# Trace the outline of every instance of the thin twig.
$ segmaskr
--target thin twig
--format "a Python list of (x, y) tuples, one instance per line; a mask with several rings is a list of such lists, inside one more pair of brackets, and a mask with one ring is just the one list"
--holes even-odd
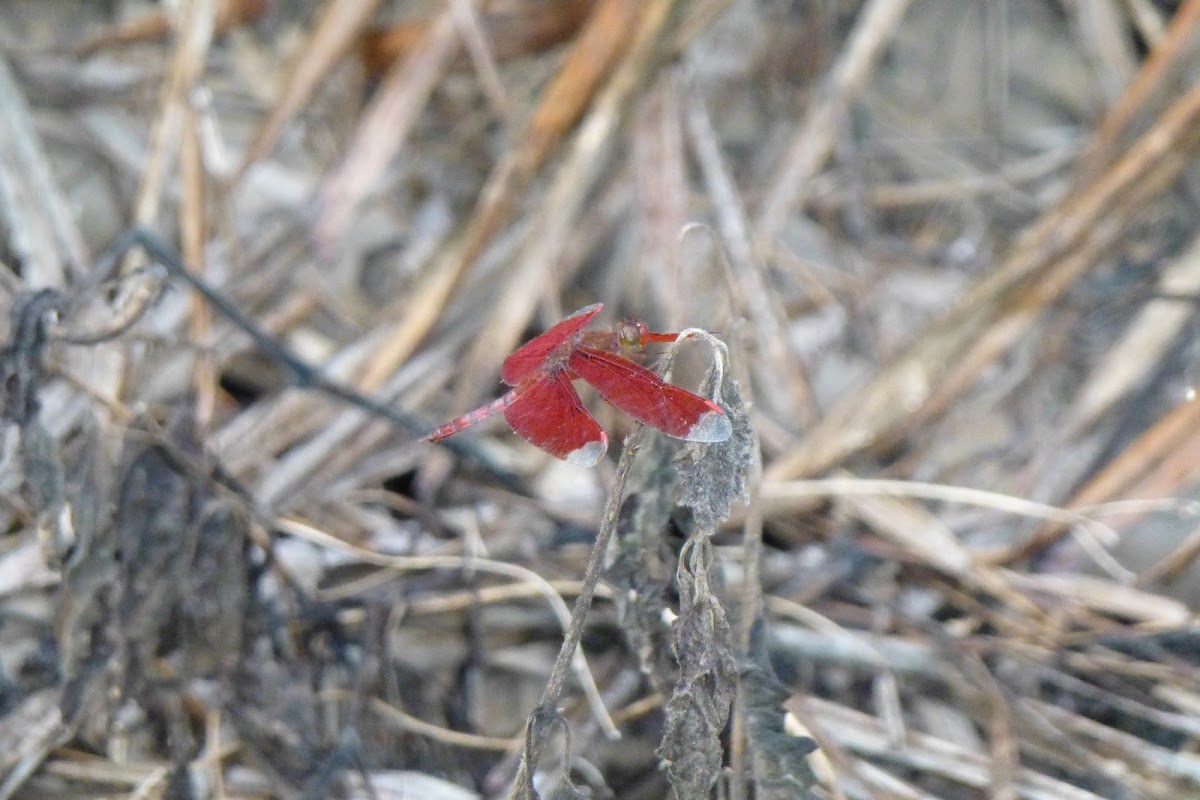
[(810, 106), (795, 133), (779, 174), (768, 191), (754, 229), (755, 242), (762, 252), (767, 252), (782, 232), (791, 210), (802, 203), (809, 184), (833, 150), (846, 108), (863, 89), (884, 48), (891, 40), (912, 0), (872, 0), (860, 10), (857, 22), (844, 47), (842, 55), (831, 71), (827, 85), (819, 98)]
[[(580, 619), (580, 605), (587, 599), (582, 616), (585, 617), (594, 592), (598, 571), (589, 587), (586, 576), (573, 613), (546, 580), (532, 570), (513, 564), (467, 556), (390, 556), (348, 543), (297, 518), (281, 518), (277, 522), (279, 529), (326, 548), (348, 553), (368, 563), (403, 571), (469, 568), (517, 579), (536, 585), (554, 612), (564, 631), (564, 643), (559, 657), (564, 662), (555, 688), (560, 692), (566, 672), (574, 670), (591, 705), (594, 715), (612, 738), (620, 737), (604, 706), (585, 657), (578, 645), (584, 620)], [(565, 651), (568, 655), (562, 659), (561, 652)]]
[[(538, 708), (555, 708), (561, 695), (563, 684), (578, 647), (592, 602), (597, 584), (603, 571), (609, 545), (615, 535), (621, 506), (642, 433), (640, 425), (625, 441), (596, 540), (591, 549), (580, 592), (571, 615), (570, 623), (549, 678), (539, 701)], [(534, 800), (528, 797), (522, 798), (520, 792), (525, 787), (531, 766), (523, 756), (510, 796), (514, 800)], [(534, 742), (530, 749), (536, 755), (540, 748), (540, 742)]]

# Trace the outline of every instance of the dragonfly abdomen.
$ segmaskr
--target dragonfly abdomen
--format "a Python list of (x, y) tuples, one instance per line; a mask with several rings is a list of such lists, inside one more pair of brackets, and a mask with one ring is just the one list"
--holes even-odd
[(512, 403), (520, 395), (520, 387), (510, 391), (488, 404), (465, 414), (446, 423), (422, 437), (422, 441), (435, 442), (445, 439), (502, 411)]

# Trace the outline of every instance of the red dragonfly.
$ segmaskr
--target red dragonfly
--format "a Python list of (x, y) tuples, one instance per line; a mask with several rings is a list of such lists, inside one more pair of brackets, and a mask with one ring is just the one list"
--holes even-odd
[(586, 331), (581, 330), (603, 309), (600, 303), (579, 310), (512, 353), (503, 362), (501, 376), (505, 384), (515, 387), (498, 399), (449, 422), (423, 437), (423, 441), (438, 442), (501, 411), (515, 432), (544, 451), (579, 466), (594, 466), (607, 450), (607, 436), (586, 409), (571, 382), (580, 377), (593, 386), (606, 401), (639, 421), (675, 438), (699, 442), (721, 442), (731, 436), (731, 424), (721, 406), (659, 378), (655, 373), (621, 355), (641, 351), (647, 343), (676, 341), (678, 333), (651, 333), (642, 322), (624, 322), (614, 331)]

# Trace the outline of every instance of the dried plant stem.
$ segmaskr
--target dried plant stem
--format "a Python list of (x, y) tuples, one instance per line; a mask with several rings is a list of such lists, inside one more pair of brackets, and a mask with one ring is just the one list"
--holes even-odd
[(459, 38), (452, 13), (446, 9), (429, 29), (423, 42), (406, 61), (393, 68), (380, 87), (370, 108), (366, 111), (346, 156), (322, 188), (319, 201), (320, 212), (313, 235), (322, 249), (331, 250), (344, 234), (366, 193), (375, 187), (387, 164), (403, 145), (414, 128), (430, 96), (453, 59), (459, 52)]
[[(408, 571), (441, 568), (461, 568), (466, 567), (529, 582), (538, 587), (564, 629), (564, 643), (560, 656), (563, 674), (558, 676), (554, 698), (556, 700), (567, 671), (574, 669), (601, 725), (610, 735), (619, 736), (600, 698), (594, 679), (578, 646), (582, 631), (582, 625), (593, 596), (598, 572), (589, 587), (586, 577), (573, 613), (569, 612), (564, 601), (545, 580), (534, 572), (518, 565), (484, 559), (469, 558), (462, 556), (397, 556), (381, 554), (349, 543), (300, 520), (283, 518), (276, 521), (279, 529), (318, 545), (348, 553), (366, 562), (393, 569)], [(579, 606), (586, 600), (582, 613)], [(561, 653), (565, 651), (568, 655), (564, 660)]]
[(483, 91), (495, 116), (502, 119), (506, 116), (509, 106), (502, 80), (500, 76), (492, 46), (487, 38), (479, 11), (475, 6), (474, 0), (450, 0), (450, 8), (454, 15), (463, 44), (471, 60)]
[(359, 385), (367, 389), (377, 388), (408, 357), (433, 326), (456, 286), (513, 214), (520, 195), (598, 90), (613, 61), (626, 48), (632, 29), (643, 30), (645, 25), (635, 25), (640, 5), (629, 0), (606, 0), (593, 12), (554, 81), (544, 93), (539, 106), (508, 155), (495, 166), (481, 190), (470, 221), (408, 295), (402, 306), (391, 315), (397, 318), (364, 373)]
[[(1157, 465), (1166, 459), (1200, 424), (1200, 402), (1186, 401), (1179, 404), (1154, 423), (1088, 481), (1067, 503), (1069, 509), (1084, 508), (1119, 497)], [(1027, 558), (1047, 547), (1069, 530), (1066, 519), (1049, 517), (1046, 523), (1027, 539), (989, 556), (988, 561), (997, 564), (1007, 564)]]
[[(736, 651), (739, 657), (746, 658), (749, 652), (751, 629), (763, 612), (763, 599), (760, 572), (760, 566), (763, 548), (763, 517), (756, 490), (752, 498), (746, 519), (743, 525), (742, 556), (744, 574), (741, 598), (741, 607), (737, 633)], [(744, 800), (748, 795), (748, 783), (750, 776), (746, 755), (745, 689), (740, 681), (731, 723), (729, 800)]]
[(195, 0), (185, 11), (186, 19), (179, 25), (183, 35), (171, 66), (171, 72), (163, 89), (160, 114), (154, 128), (150, 159), (144, 170), (134, 214), (135, 225), (150, 225), (154, 223), (175, 155), (174, 144), (178, 139), (188, 92), (200, 76), (211, 42), (216, 5), (215, 0)]
[(1122, 159), (1087, 186), (1063, 199), (1020, 239), (1003, 265), (978, 283), (907, 350), (882, 369), (871, 383), (825, 416), (799, 447), (774, 462), (766, 472), (770, 481), (819, 473), (851, 454), (887, 440), (915, 417), (935, 414), (971, 385), (977, 374), (1031, 327), (1044, 307), (1058, 297), (1115, 243), (1135, 212), (1168, 187), (1188, 164), (1199, 139), (1195, 123), (1200, 119), (1200, 88), (1192, 88), (1172, 105)]
[(765, 367), (782, 386), (781, 399), (797, 416), (796, 424), (802, 428), (812, 423), (816, 418), (815, 401), (805, 377), (805, 368), (790, 347), (784, 314), (776, 296), (768, 287), (763, 261), (755, 258), (744, 205), (720, 149), (704, 99), (698, 91), (692, 91), (687, 102), (685, 120), (688, 140), (713, 203), (717, 230), (729, 263), (730, 276), (737, 290), (736, 295), (744, 306), (740, 311), (756, 321), (762, 334), (755, 339), (765, 358)]
[[(203, 277), (204, 271), (204, 244), (207, 239), (205, 196), (205, 170), (198, 129), (199, 117), (189, 104), (185, 109), (180, 157), (183, 191), (179, 212), (183, 261)], [(196, 417), (199, 428), (207, 430), (213, 418), (217, 380), (217, 371), (211, 355), (201, 350), (196, 357), (192, 380), (195, 397)], [(189, 338), (195, 344), (209, 341), (212, 323), (212, 309), (201, 295), (194, 294), (191, 299)]]
[(755, 240), (760, 248), (770, 248), (782, 232), (792, 208), (802, 203), (807, 186), (833, 150), (844, 110), (864, 86), (885, 45), (890, 41), (912, 0), (873, 0), (864, 6), (839, 60), (831, 72), (827, 88), (810, 107), (783, 161), (782, 172), (768, 191), (755, 227)]
[(573, 236), (573, 228), (605, 157), (615, 144), (617, 127), (625, 120), (630, 105), (666, 53), (664, 41), (669, 37), (680, 0), (655, 0), (642, 4), (625, 58), (619, 62), (576, 132), (544, 200), (536, 224), (490, 313), (491, 334), (479, 338), (464, 360), (457, 404), (467, 408), (506, 353), (512, 350), (542, 296), (549, 275)]
[[(539, 702), (538, 709), (553, 709), (557, 706), (566, 676), (577, 651), (583, 630), (604, 565), (609, 545), (615, 535), (621, 505), (641, 434), (640, 427), (626, 439), (595, 543), (592, 547), (580, 590), (563, 643)], [(523, 754), (510, 797), (514, 800), (534, 800), (520, 795), (527, 785), (531, 767)], [(541, 742), (533, 742), (526, 752), (537, 756)], [(613, 726), (610, 735), (620, 735)]]
[(81, 276), (85, 271), (84, 244), (71, 214), (68, 201), (54, 179), (49, 160), (36, 130), (29, 105), (6, 58), (0, 56), (0, 149), (6, 153), (5, 163), (0, 165), (0, 215), (5, 226), (13, 233), (7, 244), (26, 266), (25, 283), (34, 288), (63, 285), (66, 275)]
[(1114, 105), (1080, 157), (1076, 169), (1077, 181), (1092, 179), (1096, 171), (1106, 165), (1120, 136), (1157, 86), (1161, 84), (1170, 66), (1180, 57), (1190, 52), (1189, 44), (1195, 27), (1200, 18), (1200, 0), (1186, 0), (1174, 14), (1162, 40), (1158, 42), (1122, 95)]
[(352, 45), (355, 37), (370, 19), (382, 0), (336, 0), (326, 5), (304, 49), (298, 54), (293, 68), (277, 102), (261, 124), (235, 172), (230, 184), (236, 184), (250, 167), (274, 148), (286, 124), (303, 108), (332, 67)]
[[(367, 706), (384, 722), (401, 730), (422, 735), (434, 740), (458, 747), (477, 750), (497, 752), (512, 752), (521, 746), (522, 740), (520, 736), (508, 738), (471, 734), (431, 724), (412, 715), (392, 704), (377, 698), (371, 698)], [(352, 698), (352, 693), (342, 690), (332, 690), (321, 693), (326, 697), (341, 700)]]

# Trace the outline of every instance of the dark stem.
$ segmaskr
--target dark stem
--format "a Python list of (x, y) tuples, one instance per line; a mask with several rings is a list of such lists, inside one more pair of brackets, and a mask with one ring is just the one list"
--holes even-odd
[(573, 658), (578, 647), (599, 579), (603, 571), (606, 552), (616, 530), (622, 500), (642, 430), (640, 425), (625, 439), (613, 486), (609, 494), (602, 522), (590, 555), (581, 586), (563, 642), (538, 704), (527, 723), (527, 742), (513, 787), (512, 800), (533, 800), (531, 762), (536, 760), (545, 738), (545, 728), (534, 725), (534, 718), (540, 709), (556, 709)]
[[(435, 427), (418, 417), (400, 411), (342, 383), (327, 378), (321, 370), (305, 361), (263, 329), (224, 295), (189, 269), (175, 249), (154, 232), (143, 227), (133, 227), (121, 234), (98, 261), (93, 281), (97, 283), (104, 281), (115, 271), (120, 260), (130, 251), (138, 247), (175, 277), (203, 296), (210, 305), (251, 338), (258, 349), (287, 370), (295, 387), (314, 390), (346, 403), (372, 415), (387, 420), (406, 434), (423, 435)], [(437, 443), (455, 454), (476, 464), (487, 474), (513, 492), (528, 496), (528, 491), (513, 473), (497, 464), (482, 450), (467, 440), (448, 439)]]

